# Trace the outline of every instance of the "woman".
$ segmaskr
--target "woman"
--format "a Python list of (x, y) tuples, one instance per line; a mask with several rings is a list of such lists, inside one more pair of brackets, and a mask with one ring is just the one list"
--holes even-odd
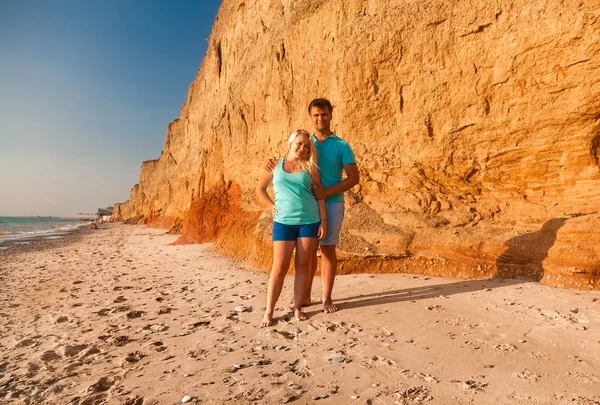
[[(324, 199), (316, 201), (311, 188), (320, 184), (316, 152), (309, 134), (303, 130), (296, 130), (288, 139), (289, 148), (287, 156), (279, 161), (274, 172), (263, 171), (258, 182), (257, 191), (260, 200), (267, 206), (272, 208), (275, 214), (273, 228), (273, 262), (268, 287), (266, 311), (260, 327), (272, 326), (274, 308), (283, 286), (285, 276), (288, 270), (294, 248), (296, 249), (294, 291), (294, 315), (297, 320), (305, 320), (306, 316), (302, 310), (302, 300), (314, 251), (318, 240), (326, 235), (326, 212)], [(266, 191), (272, 180), (274, 186), (275, 202)]]

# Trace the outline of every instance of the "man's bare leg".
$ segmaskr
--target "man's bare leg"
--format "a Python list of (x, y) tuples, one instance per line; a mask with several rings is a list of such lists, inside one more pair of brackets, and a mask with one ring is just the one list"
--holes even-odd
[(320, 245), (321, 253), (321, 275), (322, 279), (323, 295), (322, 299), (324, 311), (326, 313), (331, 313), (337, 311), (337, 307), (332, 303), (332, 293), (337, 265), (336, 245)]

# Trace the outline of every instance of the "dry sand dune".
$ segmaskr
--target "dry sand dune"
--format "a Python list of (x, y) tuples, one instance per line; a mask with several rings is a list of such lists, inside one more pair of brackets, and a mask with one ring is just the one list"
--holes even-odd
[(284, 308), (292, 295), (292, 279), (287, 279), (273, 327), (262, 329), (257, 326), (262, 318), (268, 274), (251, 270), (210, 251), (210, 245), (169, 246), (178, 236), (138, 226), (113, 225), (48, 249), (0, 252), (0, 404), (176, 404), (184, 399), (203, 404), (239, 403), (406, 404), (600, 404), (600, 292), (555, 289), (522, 280), (482, 281), (433, 278), (401, 274), (338, 276), (334, 293), (341, 310), (333, 314), (322, 314), (319, 304), (307, 308), (309, 320), (298, 323)]

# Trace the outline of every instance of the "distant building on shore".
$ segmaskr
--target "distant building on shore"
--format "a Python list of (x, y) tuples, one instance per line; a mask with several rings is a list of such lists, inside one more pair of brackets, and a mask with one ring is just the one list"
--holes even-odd
[(98, 210), (96, 214), (98, 220), (109, 221), (113, 213), (113, 208), (115, 208), (111, 206), (111, 207), (102, 208), (98, 208)]

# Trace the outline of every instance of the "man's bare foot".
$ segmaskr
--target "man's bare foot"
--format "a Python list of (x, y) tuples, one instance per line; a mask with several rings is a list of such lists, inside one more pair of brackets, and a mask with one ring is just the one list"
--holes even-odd
[(301, 308), (294, 308), (294, 315), (296, 320), (298, 321), (302, 321), (307, 319), (306, 315), (302, 310)]
[(336, 305), (335, 306), (331, 300), (327, 300), (323, 302), (324, 313), (332, 313), (337, 311), (338, 309)]
[(260, 323), (260, 327), (262, 328), (270, 326), (272, 326), (273, 320), (272, 314), (265, 313), (263, 320)]

